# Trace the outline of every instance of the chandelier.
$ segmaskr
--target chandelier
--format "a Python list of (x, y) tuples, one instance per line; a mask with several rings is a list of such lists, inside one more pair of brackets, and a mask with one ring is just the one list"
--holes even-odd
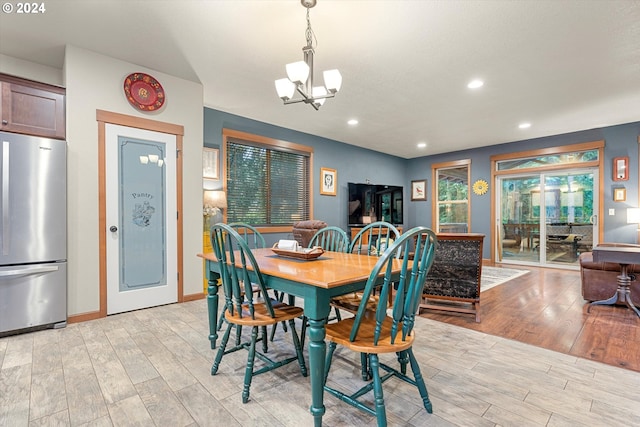
[[(305, 60), (292, 63), (286, 64), (286, 70), (288, 78), (276, 79), (275, 84), (278, 95), (284, 102), (285, 105), (294, 103), (303, 102), (311, 105), (317, 110), (322, 106), (327, 98), (333, 98), (340, 88), (342, 81), (342, 77), (340, 73), (337, 69), (328, 70), (323, 72), (324, 82), (324, 86), (314, 86), (314, 73), (313, 69), (314, 53), (313, 41), (315, 37), (310, 23), (309, 10), (316, 5), (316, 0), (301, 0), (301, 4), (307, 9), (306, 16), (307, 21), (306, 40), (307, 44), (302, 49)], [(301, 97), (294, 99), (296, 90)]]

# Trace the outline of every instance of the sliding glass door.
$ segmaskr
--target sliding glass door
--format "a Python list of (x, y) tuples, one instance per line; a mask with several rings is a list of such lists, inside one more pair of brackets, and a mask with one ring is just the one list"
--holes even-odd
[(576, 170), (572, 169), (522, 175), (504, 175), (497, 177), (497, 228), (496, 232), (497, 252), (497, 261), (507, 263), (567, 266), (577, 267), (579, 254), (592, 248), (597, 242), (597, 214), (598, 210), (597, 169)]

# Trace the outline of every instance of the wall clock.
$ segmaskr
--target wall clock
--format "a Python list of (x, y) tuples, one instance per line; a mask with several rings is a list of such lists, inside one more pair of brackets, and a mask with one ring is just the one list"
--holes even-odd
[(154, 111), (160, 109), (163, 105), (165, 101), (165, 93), (161, 84), (154, 78), (146, 73), (133, 73), (127, 76), (124, 81), (124, 88), (125, 96), (132, 106), (142, 111)]
[(485, 194), (488, 190), (488, 183), (484, 180), (477, 180), (473, 185), (473, 192), (477, 195), (481, 195)]

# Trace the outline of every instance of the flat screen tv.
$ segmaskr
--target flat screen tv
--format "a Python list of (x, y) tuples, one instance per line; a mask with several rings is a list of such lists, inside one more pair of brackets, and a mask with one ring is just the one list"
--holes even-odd
[(363, 226), (376, 221), (386, 221), (396, 225), (402, 225), (403, 221), (403, 186), (379, 185), (355, 183), (348, 183), (349, 202), (348, 203), (348, 225), (351, 227)]

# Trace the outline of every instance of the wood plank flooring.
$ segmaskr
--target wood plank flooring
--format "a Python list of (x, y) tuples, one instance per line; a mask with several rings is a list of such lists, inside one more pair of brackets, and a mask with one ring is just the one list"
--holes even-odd
[[(483, 322), (477, 325), (471, 316), (444, 316), (465, 327), (421, 317), (416, 320), (414, 349), (433, 404), (434, 414), (426, 414), (415, 387), (392, 378), (383, 386), (389, 426), (490, 426), (640, 426), (640, 372), (631, 371), (631, 354), (626, 345), (635, 345), (637, 319), (627, 317), (625, 309), (600, 307), (587, 317), (580, 302), (578, 276), (575, 272), (540, 270), (509, 284), (498, 286), (483, 301)], [(68, 326), (64, 328), (0, 338), (0, 426), (20, 427), (53, 426), (239, 426), (295, 427), (311, 425), (309, 379), (301, 376), (295, 363), (253, 378), (250, 401), (242, 405), (241, 398), (246, 352), (225, 355), (216, 377), (209, 374), (215, 351), (209, 348), (207, 307), (205, 299), (130, 312)], [(359, 356), (338, 347), (328, 381), (331, 386), (352, 390), (361, 386)], [(375, 418), (326, 395), (323, 426), (375, 426)], [(272, 358), (293, 353), (289, 334), (280, 331), (268, 350)], [(589, 360), (597, 358), (624, 362), (625, 369)], [(384, 363), (395, 365), (394, 357), (384, 356)], [(589, 359), (572, 353), (590, 354)], [(559, 351), (546, 350), (541, 345), (552, 347)], [(494, 335), (497, 330), (509, 339)], [(472, 330), (486, 328), (490, 333)], [(535, 345), (518, 342), (527, 339)], [(592, 327), (593, 332), (580, 332)]]
[(522, 266), (504, 265), (505, 267), (527, 269), (529, 273), (514, 280), (483, 292), (481, 296), (481, 323), (475, 323), (474, 316), (441, 312), (433, 310), (421, 310), (421, 316), (427, 318), (510, 339), (579, 357), (629, 369), (640, 372), (640, 318), (624, 306), (596, 306), (587, 314), (588, 303), (581, 298), (580, 271), (537, 268)]

